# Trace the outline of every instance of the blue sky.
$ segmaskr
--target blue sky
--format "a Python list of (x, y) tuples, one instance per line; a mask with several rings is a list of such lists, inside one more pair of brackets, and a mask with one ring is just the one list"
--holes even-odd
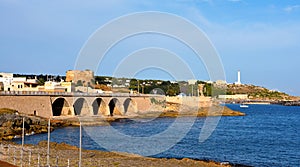
[[(80, 50), (90, 36), (100, 27), (109, 21), (118, 17), (135, 12), (152, 11), (166, 12), (178, 15), (192, 22), (204, 31), (218, 52), (224, 67), (227, 82), (235, 82), (237, 70), (241, 70), (243, 83), (258, 85), (300, 96), (300, 81), (299, 76), (300, 68), (299, 64), (300, 60), (300, 1), (282, 0), (221, 0), (177, 0), (155, 1), (125, 0), (95, 1), (59, 0), (47, 1), (29, 0), (25, 1), (11, 0), (0, 0), (0, 53), (1, 57), (0, 70), (4, 72), (44, 74), (57, 74), (64, 75), (66, 70), (73, 69)], [(110, 66), (118, 63), (123, 58), (117, 56), (123, 53), (116, 48), (95, 74), (102, 75), (113, 75)], [(194, 64), (187, 51), (181, 57), (193, 68), (200, 68), (201, 73), (205, 73), (204, 65)], [(167, 74), (159, 74), (156, 70), (140, 73), (138, 77), (152, 76), (169, 79)], [(209, 79), (206, 74), (199, 74), (198, 79), (205, 80)], [(141, 47), (151, 46), (154, 42), (145, 42)]]

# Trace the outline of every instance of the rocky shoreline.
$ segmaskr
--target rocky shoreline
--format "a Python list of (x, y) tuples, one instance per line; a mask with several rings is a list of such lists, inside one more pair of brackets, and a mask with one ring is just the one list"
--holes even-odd
[(300, 100), (298, 101), (279, 101), (276, 103), (275, 104), (286, 106), (300, 106)]
[[(42, 133), (47, 133), (48, 131), (48, 119), (41, 117), (30, 115), (20, 114), (18, 111), (10, 109), (9, 109), (4, 108), (0, 109), (0, 141), (3, 140), (10, 140), (14, 138), (20, 138), (22, 135), (23, 119), (24, 117), (24, 129), (25, 135), (32, 135)], [(69, 126), (68, 122), (66, 121), (60, 121), (52, 120), (51, 123), (50, 131), (53, 131), (55, 127), (62, 127)]]
[(239, 112), (240, 111), (235, 111), (231, 109), (226, 106), (216, 105), (218, 104), (212, 104), (211, 106), (207, 106), (193, 107), (185, 105), (181, 105), (177, 103), (167, 103), (167, 106), (160, 116), (162, 117), (166, 117), (189, 116), (205, 117), (216, 116), (245, 116), (245, 113)]
[(274, 105), (291, 106), (300, 106), (300, 102), (299, 98), (295, 98), (294, 100), (264, 100), (260, 99), (254, 100), (255, 99), (249, 100), (226, 100), (225, 103), (228, 104), (261, 104), (270, 105), (270, 104)]

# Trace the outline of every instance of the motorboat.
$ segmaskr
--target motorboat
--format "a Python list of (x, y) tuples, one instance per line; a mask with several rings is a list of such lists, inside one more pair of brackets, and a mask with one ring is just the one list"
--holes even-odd
[(240, 108), (248, 108), (249, 106), (245, 104), (240, 104)]

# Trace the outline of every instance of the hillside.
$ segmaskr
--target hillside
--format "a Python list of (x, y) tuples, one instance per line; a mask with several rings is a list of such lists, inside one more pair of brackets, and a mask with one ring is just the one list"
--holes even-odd
[(227, 94), (248, 94), (249, 99), (258, 100), (298, 100), (299, 98), (291, 96), (285, 93), (268, 89), (263, 87), (251, 85), (242, 85), (228, 84), (227, 87)]

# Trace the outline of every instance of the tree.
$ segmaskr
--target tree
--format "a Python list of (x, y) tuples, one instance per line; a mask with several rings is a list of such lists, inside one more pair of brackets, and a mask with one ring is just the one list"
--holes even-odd
[(203, 92), (205, 96), (211, 96), (212, 94), (212, 84), (209, 83), (205, 83), (204, 90), (204, 92)]
[(46, 80), (42, 77), (38, 78), (38, 84), (40, 85), (44, 85), (45, 81)]
[(129, 85), (130, 83), (129, 89), (136, 90), (137, 90), (138, 86), (138, 82), (137, 79), (131, 79)]
[(81, 80), (78, 80), (76, 84), (76, 86), (83, 86), (83, 84)]
[(61, 80), (61, 77), (59, 75), (55, 77), (55, 81), (58, 82), (62, 81)]
[(107, 82), (106, 78), (110, 79), (111, 81), (112, 77), (98, 76), (96, 76), (94, 81), (96, 81), (91, 83), (105, 84), (103, 85), (112, 84), (109, 82)]
[(180, 92), (180, 87), (178, 83), (170, 83), (170, 85), (168, 85), (168, 88), (166, 92), (166, 95), (173, 96), (175, 96), (179, 94)]

